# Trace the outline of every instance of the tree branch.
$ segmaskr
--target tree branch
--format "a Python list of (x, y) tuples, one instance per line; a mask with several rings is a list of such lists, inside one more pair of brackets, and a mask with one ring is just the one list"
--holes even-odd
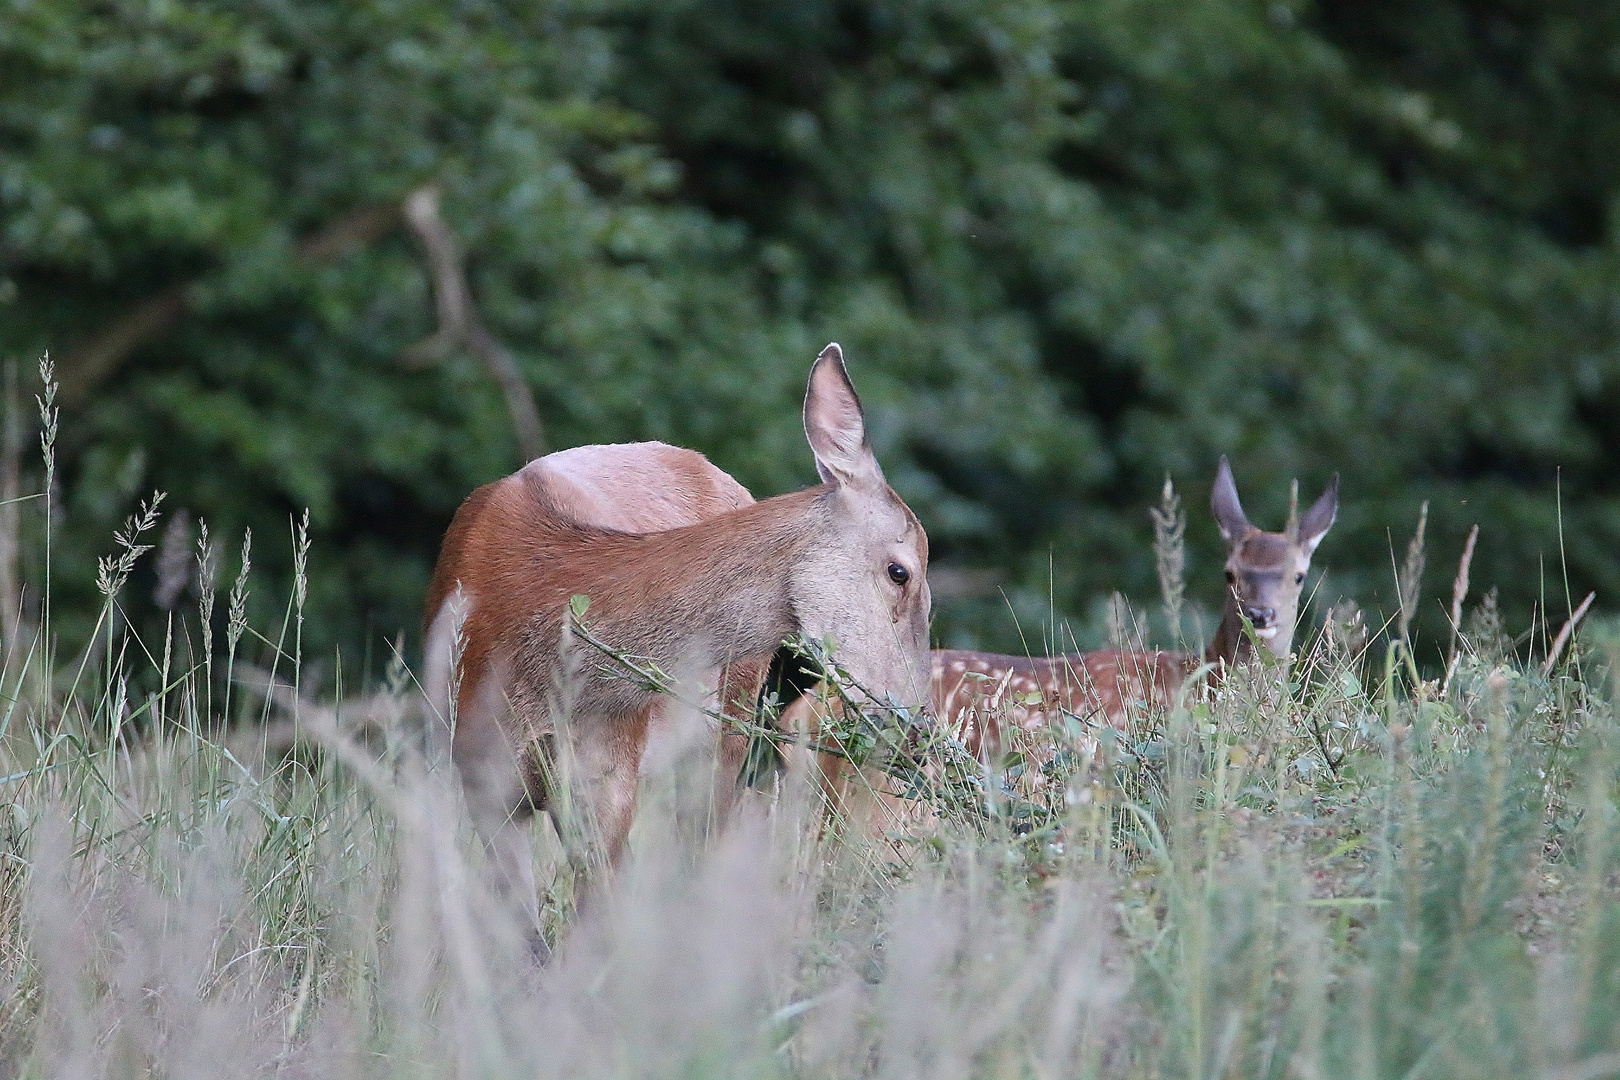
[(60, 362), (61, 397), (64, 405), (71, 406), (81, 402), (112, 375), (137, 348), (164, 333), (189, 309), (185, 285), (175, 285), (138, 301), (127, 309), (85, 345), (62, 354)]
[[(401, 360), (413, 367), (439, 360), (459, 346), (475, 356), (502, 393), (525, 461), (545, 453), (544, 432), (533, 395), (513, 354), (487, 329), (474, 306), (456, 237), (440, 214), (438, 188), (430, 183), (411, 192), (402, 203), (366, 206), (298, 242), (297, 257), (313, 266), (329, 263), (375, 242), (403, 217), (425, 251), (434, 292), (438, 328), (431, 337), (406, 350)], [(110, 378), (137, 349), (166, 333), (191, 310), (188, 282), (166, 288), (134, 303), (90, 340), (61, 358), (62, 402), (71, 405), (80, 403)]]
[(438, 361), (459, 345), (476, 357), (503, 394), (520, 450), (527, 462), (546, 453), (544, 433), (533, 394), (513, 354), (489, 331), (476, 310), (466, 278), (461, 253), (456, 237), (440, 213), (439, 190), (430, 183), (412, 192), (403, 202), (404, 217), (425, 251), (431, 276), (439, 326), (431, 336), (404, 351), (400, 359), (409, 366), (419, 366)]

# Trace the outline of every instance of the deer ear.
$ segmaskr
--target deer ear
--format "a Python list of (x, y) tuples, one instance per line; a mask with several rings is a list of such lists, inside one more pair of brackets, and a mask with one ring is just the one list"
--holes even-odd
[(882, 473), (867, 441), (861, 405), (847, 374), (840, 347), (832, 342), (821, 353), (812, 367), (804, 407), (805, 433), (815, 456), (818, 473), (825, 482), (832, 484), (862, 484), (882, 481)]
[(1339, 476), (1335, 473), (1327, 488), (1302, 518), (1299, 525), (1299, 542), (1304, 548), (1308, 556), (1312, 554), (1336, 519)]
[(1223, 455), (1220, 460), (1211, 499), (1211, 509), (1224, 540), (1229, 544), (1243, 537), (1251, 528), (1242, 508), (1227, 456)]

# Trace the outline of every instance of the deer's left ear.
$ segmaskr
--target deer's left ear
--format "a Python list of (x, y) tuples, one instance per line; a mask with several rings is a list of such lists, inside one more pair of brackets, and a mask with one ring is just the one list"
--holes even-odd
[(810, 376), (804, 407), (804, 425), (807, 438), (814, 453), (819, 474), (826, 483), (859, 485), (883, 482), (883, 475), (867, 440), (862, 409), (844, 364), (840, 347), (832, 342), (818, 356)]
[(1339, 477), (1336, 473), (1323, 493), (1301, 519), (1299, 525), (1299, 539), (1308, 556), (1313, 553), (1336, 519)]

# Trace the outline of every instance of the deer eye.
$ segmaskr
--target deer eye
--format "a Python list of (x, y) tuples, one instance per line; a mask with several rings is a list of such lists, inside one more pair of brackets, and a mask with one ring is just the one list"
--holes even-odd
[(1225, 571), (1225, 579), (1229, 585), (1235, 585), (1237, 580), (1236, 575), (1233, 571), (1229, 569)]
[(1295, 578), (1295, 584), (1298, 585), (1303, 583), (1305, 576), (1304, 572), (1297, 572)]
[(889, 577), (895, 584), (903, 586), (910, 580), (910, 572), (903, 566), (897, 563), (892, 562), (887, 565), (887, 572)]

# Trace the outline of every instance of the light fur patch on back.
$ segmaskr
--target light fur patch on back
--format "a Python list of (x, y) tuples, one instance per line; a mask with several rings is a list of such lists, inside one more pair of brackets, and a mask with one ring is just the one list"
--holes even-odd
[(582, 524), (635, 533), (650, 533), (692, 525), (711, 516), (753, 503), (752, 496), (737, 481), (697, 452), (658, 442), (582, 446), (558, 451), (530, 463), (523, 471), (543, 484), (552, 501)]

